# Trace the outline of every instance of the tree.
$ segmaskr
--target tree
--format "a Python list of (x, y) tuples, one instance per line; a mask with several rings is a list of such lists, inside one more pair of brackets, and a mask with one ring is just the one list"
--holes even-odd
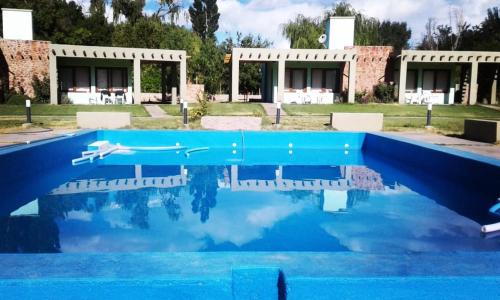
[(178, 19), (182, 6), (182, 2), (179, 0), (158, 0), (158, 7), (157, 11), (152, 16), (157, 17), (163, 20), (168, 16), (170, 20), (170, 24), (174, 24)]
[(380, 25), (379, 29), (379, 33), (381, 45), (389, 45), (393, 46), (396, 53), (400, 53), (402, 49), (408, 48), (408, 41), (410, 40), (412, 31), (408, 28), (406, 22), (397, 22), (383, 21)]
[(190, 20), (191, 20), (193, 31), (201, 37), (204, 42), (208, 39), (215, 39), (215, 33), (219, 27), (218, 23), (220, 15), (218, 11), (217, 0), (194, 0), (193, 4), (189, 9)]
[(221, 90), (221, 81), (223, 70), (223, 65), (222, 63), (224, 54), (216, 44), (214, 40), (210, 39), (203, 43), (198, 56), (192, 58), (193, 70), (193, 75), (195, 82), (203, 83), (205, 86), (205, 91), (211, 94), (215, 94)]
[(145, 0), (111, 0), (111, 6), (113, 10), (113, 19), (116, 24), (119, 20), (122, 15), (128, 22), (134, 23), (140, 19), (143, 15), (143, 11), (145, 4)]
[(319, 36), (323, 33), (323, 25), (319, 18), (310, 18), (300, 14), (295, 17), (295, 20), (291, 20), (286, 23), (281, 25), (282, 29), (282, 35), (286, 37), (290, 42), (290, 48), (303, 49), (315, 49), (322, 48), (322, 46), (318, 41)]

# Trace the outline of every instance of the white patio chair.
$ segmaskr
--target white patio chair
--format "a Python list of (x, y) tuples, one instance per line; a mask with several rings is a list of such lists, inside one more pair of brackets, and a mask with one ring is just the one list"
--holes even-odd
[(113, 104), (113, 100), (109, 91), (101, 91), (101, 102), (105, 104)]
[(122, 91), (119, 91), (115, 92), (115, 104), (125, 104), (126, 102), (126, 97), (124, 92)]

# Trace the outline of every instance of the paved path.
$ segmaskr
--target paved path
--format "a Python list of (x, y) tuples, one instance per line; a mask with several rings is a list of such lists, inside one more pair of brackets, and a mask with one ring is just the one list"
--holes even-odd
[[(276, 104), (274, 103), (260, 103), (263, 107), (265, 111), (268, 116), (276, 116)], [(285, 111), (284, 111), (282, 107), (281, 112), (281, 116), (285, 116), (287, 115)]]
[(77, 130), (65, 129), (50, 130), (38, 128), (31, 128), (13, 133), (8, 133), (0, 134), (0, 146), (8, 146), (8, 145), (24, 143), (31, 142), (38, 140), (48, 139), (53, 138), (70, 133)]
[(261, 130), (261, 123), (262, 121), (260, 117), (247, 117), (239, 116), (235, 117), (227, 116), (206, 116), (201, 118), (201, 123), (202, 127), (206, 129), (221, 130)]
[(428, 132), (389, 132), (392, 134), (407, 138), (439, 145), (445, 146), (457, 149), (471, 152), (495, 158), (500, 159), (500, 145), (496, 145), (487, 143), (472, 141), (454, 137), (450, 137)]
[(161, 107), (155, 104), (147, 104), (143, 105), (146, 110), (150, 115), (153, 118), (164, 118), (168, 117), (168, 116), (162, 108), (161, 110)]

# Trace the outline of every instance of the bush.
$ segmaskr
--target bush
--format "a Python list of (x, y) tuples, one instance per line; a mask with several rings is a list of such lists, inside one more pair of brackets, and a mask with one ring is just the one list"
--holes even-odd
[(197, 100), (199, 104), (197, 107), (195, 107), (189, 111), (189, 114), (191, 121), (197, 120), (208, 114), (208, 98), (206, 93), (204, 93), (198, 95)]
[(378, 102), (387, 103), (394, 102), (395, 100), (395, 94), (394, 96), (395, 90), (394, 86), (383, 82), (378, 84), (374, 87), (374, 95), (377, 101)]
[(41, 79), (38, 77), (34, 75), (32, 81), (32, 85), (34, 92), (35, 96), (35, 100), (40, 103), (49, 103), (50, 99), (50, 80), (47, 75)]
[(356, 103), (365, 104), (376, 101), (375, 100), (374, 97), (372, 94), (365, 91), (361, 92), (355, 92), (355, 101)]
[(7, 96), (7, 99), (6, 104), (13, 105), (22, 105), (24, 106), (26, 102), (24, 101), (28, 100), (32, 100), (27, 96), (22, 93), (21, 93), (13, 91)]

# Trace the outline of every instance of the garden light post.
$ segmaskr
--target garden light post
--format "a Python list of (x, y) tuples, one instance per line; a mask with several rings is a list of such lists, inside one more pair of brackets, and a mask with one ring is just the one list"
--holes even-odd
[(28, 100), (26, 100), (26, 122), (27, 124), (31, 124), (32, 123), (31, 116), (31, 102), (28, 98)]
[(429, 102), (427, 105), (427, 116), (425, 129), (426, 128), (428, 129), (433, 127), (431, 125), (432, 111), (432, 102)]
[(188, 103), (185, 101), (183, 101), (182, 104), (183, 120), (183, 124), (186, 126), (188, 126)]
[(281, 106), (281, 102), (277, 102), (276, 105), (276, 121), (275, 123), (278, 128), (280, 125)]

